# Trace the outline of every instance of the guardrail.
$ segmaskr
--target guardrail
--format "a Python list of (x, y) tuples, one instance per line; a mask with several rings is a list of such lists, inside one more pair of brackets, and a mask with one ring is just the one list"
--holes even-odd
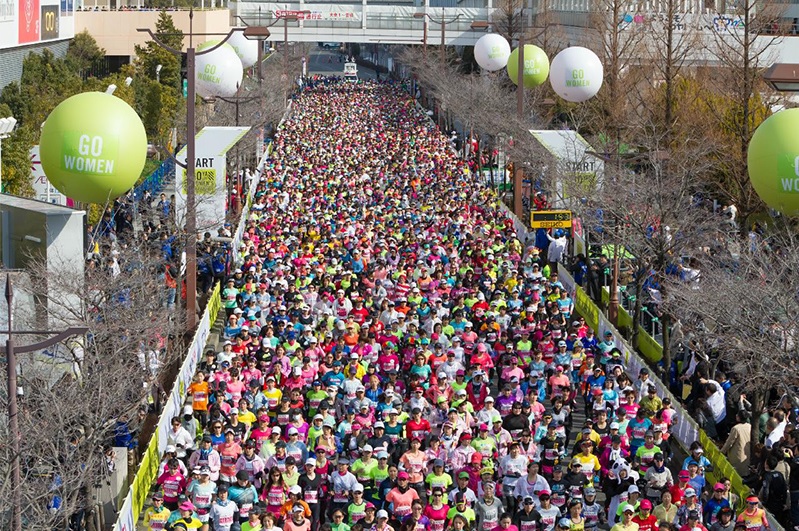
[[(690, 445), (698, 439), (704, 448), (704, 456), (713, 464), (713, 471), (706, 471), (705, 475), (711, 485), (724, 477), (730, 479), (733, 491), (743, 501), (749, 494), (749, 488), (744, 484), (743, 480), (715, 443), (702, 430), (664, 383), (658, 377), (652, 377), (653, 381), (660, 397), (669, 397), (676, 412), (674, 425), (672, 426), (671, 437), (689, 454)], [(648, 366), (644, 358), (629, 346), (618, 331), (610, 322), (581, 287), (576, 285), (574, 279), (564, 265), (558, 263), (558, 279), (569, 292), (574, 301), (575, 312), (584, 318), (587, 325), (593, 329), (598, 337), (603, 337), (607, 330), (613, 334), (617, 348), (621, 351), (625, 361), (625, 368), (631, 378), (636, 378), (641, 368)], [(644, 340), (639, 339), (639, 343), (647, 346), (656, 345), (662, 349), (642, 328), (638, 334)], [(778, 531), (783, 529), (776, 521), (771, 513), (767, 513), (772, 531)], [(630, 324), (633, 319), (627, 314)]]

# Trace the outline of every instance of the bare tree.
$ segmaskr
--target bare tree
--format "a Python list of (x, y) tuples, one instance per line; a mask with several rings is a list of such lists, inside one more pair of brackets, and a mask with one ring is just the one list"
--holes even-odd
[(729, 15), (721, 16), (715, 21), (711, 39), (705, 44), (712, 54), (718, 66), (708, 73), (710, 82), (705, 99), (707, 105), (715, 119), (714, 126), (728, 133), (730, 141), (719, 161), (719, 170), (716, 177), (720, 192), (739, 209), (741, 223), (745, 225), (748, 216), (762, 207), (762, 203), (750, 184), (747, 169), (747, 152), (749, 143), (756, 128), (768, 116), (769, 110), (765, 105), (760, 95), (768, 90), (761, 77), (762, 70), (770, 64), (773, 47), (778, 37), (769, 37), (769, 33), (780, 33), (779, 22), (784, 6), (753, 0), (742, 0), (737, 2)]
[[(697, 345), (703, 345), (714, 366), (721, 366), (726, 374), (736, 374), (756, 416), (762, 412), (770, 390), (781, 392), (799, 382), (799, 368), (796, 363), (799, 330), (795, 317), (799, 309), (799, 285), (796, 273), (799, 256), (795, 229), (779, 222), (774, 234), (765, 239), (753, 233), (748, 246), (739, 249), (737, 240), (719, 236), (697, 260), (701, 271), (697, 283), (674, 282), (666, 303), (674, 314), (680, 317), (687, 332), (695, 338)], [(752, 441), (758, 441), (758, 422), (752, 422)]]
[[(59, 331), (73, 325), (89, 329), (85, 337), (75, 338), (50, 350), (51, 363), (43, 363), (40, 355), (19, 355), (23, 371), (18, 383), (25, 389), (20, 405), (19, 425), (21, 438), (22, 485), (21, 489), (23, 522), (26, 529), (64, 529), (66, 520), (92, 507), (95, 490), (104, 485), (109, 473), (107, 448), (136, 438), (148, 411), (156, 413), (161, 397), (160, 391), (178, 352), (182, 352), (180, 312), (167, 307), (168, 283), (164, 277), (176, 264), (163, 260), (160, 242), (140, 239), (135, 246), (104, 241), (87, 265), (85, 273), (77, 268), (48, 269), (47, 261), (33, 257), (28, 271), (30, 300), (43, 306), (57, 305), (58, 310), (47, 315), (33, 314), (28, 322), (18, 323), (24, 329), (40, 329), (48, 325)], [(10, 500), (10, 435), (4, 428), (0, 437), (0, 499)], [(38, 339), (22, 338), (27, 343)], [(0, 513), (0, 523), (7, 515)]]

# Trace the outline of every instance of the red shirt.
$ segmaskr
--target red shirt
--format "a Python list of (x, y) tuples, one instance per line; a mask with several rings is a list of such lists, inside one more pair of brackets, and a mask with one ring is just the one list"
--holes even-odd
[(653, 531), (658, 529), (658, 519), (652, 513), (645, 519), (641, 518), (640, 514), (633, 517), (632, 521), (638, 524), (639, 528), (639, 531)]
[(412, 419), (406, 423), (406, 433), (409, 438), (413, 438), (417, 437), (423, 441), (424, 441), (431, 428), (430, 423), (426, 419), (421, 418), (418, 422)]

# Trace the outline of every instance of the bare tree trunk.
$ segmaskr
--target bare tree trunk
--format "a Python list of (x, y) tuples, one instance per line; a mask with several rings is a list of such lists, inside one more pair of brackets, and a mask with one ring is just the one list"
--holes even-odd
[(754, 389), (751, 393), (752, 415), (750, 425), (750, 437), (751, 443), (750, 448), (750, 462), (754, 462), (755, 457), (754, 452), (755, 448), (759, 442), (760, 433), (759, 432), (759, 420), (762, 413), (765, 397), (767, 390), (763, 389)]

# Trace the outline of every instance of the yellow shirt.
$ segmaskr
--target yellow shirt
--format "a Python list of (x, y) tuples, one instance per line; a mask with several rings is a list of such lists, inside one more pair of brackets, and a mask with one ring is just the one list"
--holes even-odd
[(245, 412), (240, 412), (238, 415), (239, 422), (250, 426), (255, 423), (257, 419), (253, 412), (249, 410)]
[(586, 456), (581, 453), (574, 457), (574, 460), (576, 460), (580, 463), (583, 470), (586, 471), (591, 469), (595, 472), (600, 470), (600, 464), (598, 459), (596, 455), (592, 454)]
[(144, 519), (144, 524), (148, 531), (160, 531), (164, 529), (167, 521), (171, 515), (171, 511), (162, 505), (161, 511), (156, 511), (154, 507), (149, 507), (145, 510)]
[(639, 526), (636, 522), (631, 522), (626, 527), (623, 522), (619, 522), (612, 527), (610, 531), (638, 531)]

